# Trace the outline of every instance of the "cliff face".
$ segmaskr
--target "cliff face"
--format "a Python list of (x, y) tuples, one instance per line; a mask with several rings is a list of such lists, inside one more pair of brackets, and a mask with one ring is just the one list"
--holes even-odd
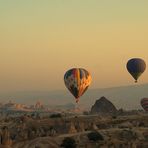
[(104, 113), (108, 114), (112, 113), (116, 113), (117, 111), (116, 107), (107, 99), (105, 97), (101, 97), (100, 99), (96, 101), (94, 105), (92, 106), (91, 111), (92, 114), (100, 113)]

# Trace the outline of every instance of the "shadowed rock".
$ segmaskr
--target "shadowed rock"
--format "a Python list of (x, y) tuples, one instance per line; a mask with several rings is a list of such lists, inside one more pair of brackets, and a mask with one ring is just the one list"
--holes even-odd
[(96, 101), (94, 105), (92, 106), (91, 110), (91, 114), (92, 114), (102, 113), (100, 114), (104, 113), (109, 114), (114, 113), (118, 112), (117, 111), (116, 107), (108, 100), (104, 97), (101, 97), (100, 99)]
[(10, 146), (11, 146), (12, 142), (10, 138), (10, 134), (8, 129), (9, 128), (5, 126), (2, 128), (1, 137), (1, 146), (0, 147), (4, 146), (2, 147), (6, 146), (4, 147), (8, 146), (7, 147)]

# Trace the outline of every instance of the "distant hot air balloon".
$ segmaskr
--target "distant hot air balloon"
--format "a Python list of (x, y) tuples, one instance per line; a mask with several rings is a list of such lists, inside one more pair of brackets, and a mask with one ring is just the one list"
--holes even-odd
[(141, 105), (145, 111), (148, 111), (148, 98), (145, 98), (141, 99)]
[(90, 73), (86, 70), (81, 68), (74, 68), (69, 70), (65, 73), (64, 77), (64, 81), (66, 86), (71, 93), (72, 93), (76, 100), (76, 103), (78, 103), (79, 99), (85, 92), (88, 88), (91, 83), (91, 79), (92, 81)]
[(146, 68), (146, 64), (144, 60), (139, 58), (132, 58), (134, 59), (130, 59), (127, 64), (127, 69), (128, 71), (132, 76), (135, 80), (136, 83), (138, 79), (145, 70)]

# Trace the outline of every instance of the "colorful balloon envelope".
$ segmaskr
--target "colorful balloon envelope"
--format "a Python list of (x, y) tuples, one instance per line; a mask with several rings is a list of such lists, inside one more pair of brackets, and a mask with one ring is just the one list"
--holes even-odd
[(128, 71), (132, 76), (135, 80), (136, 83), (138, 79), (145, 70), (146, 68), (146, 64), (144, 60), (139, 58), (132, 58), (134, 59), (130, 59), (127, 64), (127, 69)]
[(66, 86), (71, 93), (72, 93), (76, 100), (76, 103), (78, 103), (79, 99), (85, 92), (88, 88), (91, 83), (92, 79), (90, 73), (86, 70), (82, 68), (74, 68), (69, 70), (65, 73), (64, 77), (64, 81)]
[(145, 98), (141, 99), (141, 105), (145, 111), (148, 111), (148, 98)]

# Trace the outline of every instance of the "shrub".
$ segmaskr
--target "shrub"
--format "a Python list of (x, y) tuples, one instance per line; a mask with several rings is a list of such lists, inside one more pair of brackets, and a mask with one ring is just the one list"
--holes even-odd
[(72, 138), (68, 137), (64, 139), (61, 145), (61, 147), (68, 148), (76, 148), (76, 141)]
[(63, 116), (60, 114), (54, 114), (50, 115), (50, 118), (61, 118)]
[(117, 119), (117, 116), (115, 115), (112, 116), (113, 119)]
[(95, 142), (104, 140), (103, 136), (98, 132), (96, 131), (92, 131), (94, 132), (89, 133), (87, 136), (90, 141), (94, 141)]
[(139, 127), (144, 127), (145, 126), (144, 122), (140, 122), (139, 125)]
[(88, 111), (84, 111), (83, 114), (84, 115), (89, 115), (89, 112)]

